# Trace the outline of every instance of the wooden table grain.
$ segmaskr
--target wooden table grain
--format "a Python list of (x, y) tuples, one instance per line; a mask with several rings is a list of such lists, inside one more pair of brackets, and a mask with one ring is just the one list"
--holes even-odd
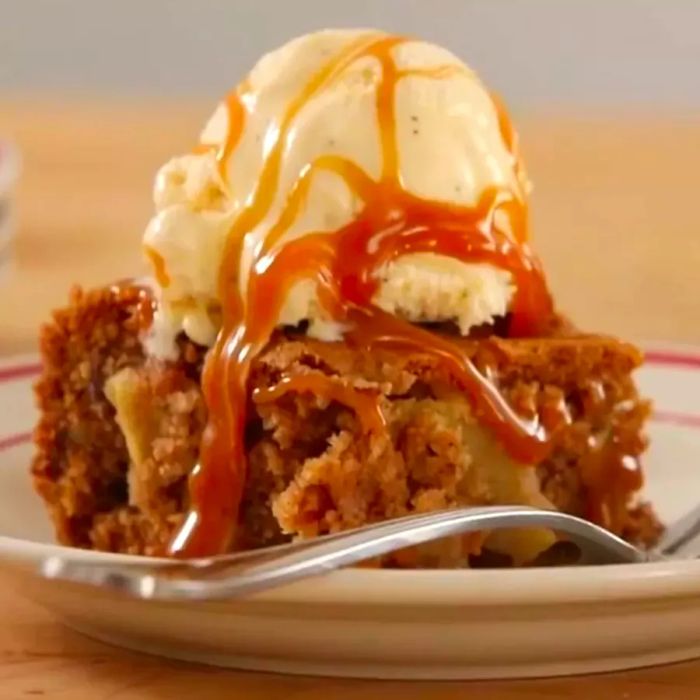
[[(518, 121), (531, 177), (535, 184), (532, 213), (534, 242), (544, 261), (559, 305), (583, 327), (639, 339), (700, 343), (700, 237), (698, 173), (700, 166), (700, 121), (697, 114), (551, 114), (523, 115)], [(208, 111), (208, 103), (125, 102), (13, 98), (0, 105), (0, 136), (12, 136), (23, 150), (23, 174), (17, 193), (20, 225), (10, 267), (0, 270), (0, 357), (34, 350), (37, 327), (52, 308), (65, 300), (70, 284), (96, 285), (143, 270), (139, 242), (151, 208), (150, 190), (155, 169), (169, 157), (189, 148)], [(700, 661), (652, 669), (572, 679), (459, 683), (416, 683), (297, 678), (203, 668), (136, 655), (87, 640), (56, 623), (49, 614), (23, 599), (0, 574), (0, 698), (44, 697), (72, 700), (196, 697), (200, 700), (227, 697), (258, 699), (291, 697), (303, 700), (381, 697), (386, 700), (479, 698), (505, 700), (572, 698), (579, 700), (689, 700), (700, 697)]]

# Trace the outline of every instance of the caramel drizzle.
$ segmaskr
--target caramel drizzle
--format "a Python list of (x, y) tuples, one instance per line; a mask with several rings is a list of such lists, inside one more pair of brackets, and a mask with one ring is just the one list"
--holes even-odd
[[(601, 424), (600, 416), (612, 416), (612, 421), (607, 421), (607, 430), (601, 433), (593, 432), (588, 438), (589, 451), (581, 462), (581, 477), (587, 492), (587, 517), (616, 533), (621, 533), (628, 520), (629, 495), (640, 490), (644, 481), (639, 456), (646, 446), (646, 439), (640, 435), (637, 427), (630, 430), (628, 426), (632, 413), (631, 424), (636, 427), (646, 416), (644, 409), (640, 409), (635, 403), (609, 396), (604, 383), (598, 380), (591, 380), (584, 398), (586, 413), (592, 416), (594, 424)], [(640, 412), (635, 420), (636, 411)]]
[(170, 284), (170, 278), (165, 260), (162, 255), (150, 246), (146, 245), (144, 248), (144, 252), (146, 256), (150, 261), (153, 269), (156, 281), (162, 289), (166, 289)]
[(200, 143), (192, 150), (193, 154), (202, 154), (214, 151), (217, 164), (217, 169), (222, 183), (227, 185), (226, 169), (230, 158), (234, 152), (242, 136), (245, 127), (246, 113), (245, 101), (250, 94), (250, 84), (246, 78), (236, 90), (230, 93), (225, 97), (224, 106), (226, 110), (227, 122), (226, 138), (219, 144)]
[[(393, 48), (408, 40), (400, 37), (373, 35), (359, 38), (327, 62), (288, 106), (267, 152), (256, 189), (232, 227), (226, 243), (219, 278), (219, 296), (222, 301), (222, 329), (205, 363), (203, 382), (209, 417), (202, 442), (199, 462), (190, 479), (190, 512), (171, 545), (171, 553), (178, 556), (201, 556), (225, 551), (231, 545), (246, 473), (244, 439), (248, 379), (252, 362), (267, 344), (277, 324), (283, 302), (294, 285), (302, 279), (314, 279), (320, 301), (327, 313), (347, 327), (346, 341), (368, 349), (385, 348), (416, 349), (436, 356), (470, 398), (477, 417), (494, 432), (514, 459), (528, 464), (542, 460), (548, 449), (547, 436), (535, 421), (528, 421), (515, 414), (496, 389), (452, 342), (383, 312), (371, 303), (378, 284), (375, 273), (382, 265), (407, 252), (434, 252), (471, 262), (488, 262), (512, 272), (517, 290), (512, 309), (512, 334), (536, 334), (540, 322), (551, 314), (551, 302), (538, 262), (527, 247), (526, 206), (520, 193), (488, 189), (474, 208), (424, 200), (405, 191), (401, 181), (396, 133), (395, 94), (398, 81), (411, 74), (439, 79), (455, 74), (451, 68), (398, 70), (392, 57)], [(245, 235), (261, 223), (271, 210), (277, 190), (284, 145), (296, 116), (312, 97), (336, 80), (356, 59), (373, 56), (382, 68), (375, 99), (382, 157), (381, 175), (376, 181), (353, 162), (338, 156), (323, 156), (304, 168), (290, 192), (284, 210), (255, 254), (244, 297), (238, 289), (241, 252)], [(303, 207), (313, 176), (323, 169), (341, 176), (365, 207), (356, 219), (336, 232), (313, 232), (281, 246), (276, 245)], [(229, 135), (217, 155), (220, 164), (229, 157), (240, 137), (250, 86), (245, 84), (229, 101)], [(352, 395), (331, 385), (308, 384), (296, 377), (256, 396), (263, 400), (286, 390), (318, 391), (369, 416)], [(512, 132), (500, 116), (505, 144), (513, 147)], [(376, 414), (372, 425), (380, 425)]]

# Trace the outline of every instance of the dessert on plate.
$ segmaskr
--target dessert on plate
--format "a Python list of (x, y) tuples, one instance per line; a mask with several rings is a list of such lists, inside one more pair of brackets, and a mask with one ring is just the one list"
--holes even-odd
[[(449, 51), (429, 43), (370, 30), (333, 30), (305, 35), (266, 55), (216, 109), (193, 150), (166, 163), (155, 178), (155, 211), (142, 243), (153, 277), (116, 282), (94, 291), (77, 290), (40, 333), (44, 369), (36, 389), (40, 412), (32, 474), (62, 543), (114, 552), (204, 556), (307, 538), (401, 515), (468, 504), (527, 504), (557, 509), (593, 520), (637, 544), (651, 544), (661, 529), (652, 509), (639, 496), (648, 402), (638, 395), (631, 372), (642, 362), (637, 348), (614, 338), (579, 331), (556, 310), (527, 230), (529, 184), (507, 112), (470, 69)], [(379, 563), (397, 566), (437, 566), (532, 563), (552, 547), (558, 536), (544, 529), (458, 537), (390, 555)]]

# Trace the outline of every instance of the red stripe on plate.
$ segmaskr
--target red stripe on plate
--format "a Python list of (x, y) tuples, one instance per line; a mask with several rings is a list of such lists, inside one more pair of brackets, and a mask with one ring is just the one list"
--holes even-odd
[(680, 413), (664, 411), (655, 411), (652, 416), (652, 420), (655, 422), (665, 423), (688, 427), (700, 428), (700, 415)]
[(0, 451), (7, 450), (30, 441), (32, 436), (31, 432), (22, 433), (11, 435), (4, 438), (0, 438)]
[(696, 368), (700, 368), (700, 354), (689, 352), (667, 351), (647, 351), (645, 354), (645, 362), (650, 364), (679, 366)]
[(18, 365), (4, 367), (0, 367), (0, 383), (8, 382), (13, 380), (36, 375), (41, 371), (41, 363), (31, 363), (30, 364)]

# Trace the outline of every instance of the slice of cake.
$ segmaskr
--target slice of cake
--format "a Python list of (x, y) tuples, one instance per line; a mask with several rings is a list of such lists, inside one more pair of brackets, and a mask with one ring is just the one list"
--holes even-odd
[[(495, 337), (457, 341), (476, 366), (489, 371), (514, 410), (551, 430), (552, 451), (539, 465), (516, 465), (474, 417), (469, 401), (430, 355), (398, 353), (360, 354), (344, 344), (311, 340), (300, 334), (278, 334), (255, 363), (251, 379), (251, 400), (245, 429), (248, 472), (234, 547), (257, 547), (317, 535), (400, 515), (464, 504), (520, 503), (554, 508), (594, 520), (635, 543), (650, 544), (658, 534), (658, 523), (649, 507), (634, 497), (641, 483), (638, 459), (646, 444), (641, 430), (650, 406), (637, 395), (630, 373), (641, 361), (637, 349), (612, 338), (563, 334), (559, 337), (514, 340)], [(138, 335), (148, 318), (147, 289), (117, 287), (88, 293), (75, 292), (68, 307), (56, 313), (41, 335), (45, 371), (36, 388), (42, 417), (36, 433), (38, 453), (32, 468), (37, 488), (49, 506), (61, 543), (128, 553), (160, 554), (164, 552), (188, 511), (188, 476), (196, 463), (207, 414), (200, 379), (205, 350), (182, 337), (179, 359), (169, 363), (146, 358)], [(522, 564), (553, 544), (552, 534), (528, 532), (449, 542), (386, 559), (395, 564), (462, 564), (486, 550), (503, 554)], [(377, 405), (385, 416), (386, 429), (375, 430)]]
[[(541, 266), (530, 246), (527, 209), (529, 185), (508, 115), (469, 68), (448, 51), (420, 41), (369, 30), (333, 30), (302, 36), (263, 58), (215, 111), (193, 152), (169, 161), (155, 179), (155, 214), (144, 235), (144, 250), (154, 272), (151, 284), (126, 283), (90, 293), (79, 292), (42, 332), (45, 371), (37, 387), (41, 413), (33, 471), (37, 487), (50, 507), (61, 542), (106, 550), (191, 557), (212, 555), (328, 533), (410, 513), (471, 504), (529, 504), (584, 516), (637, 543), (652, 543), (660, 529), (649, 507), (638, 500), (647, 403), (638, 396), (630, 373), (641, 363), (638, 350), (617, 340), (577, 332), (555, 310)], [(556, 541), (556, 534), (544, 529), (458, 537), (392, 555), (379, 563), (405, 566), (539, 562)]]

